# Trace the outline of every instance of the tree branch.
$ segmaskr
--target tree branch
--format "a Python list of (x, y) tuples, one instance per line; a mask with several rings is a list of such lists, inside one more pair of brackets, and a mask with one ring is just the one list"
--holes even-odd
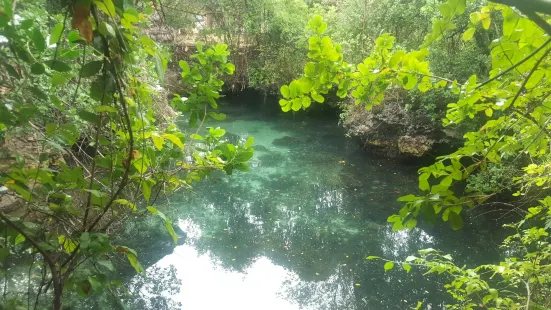
[(5, 223), (13, 228), (30, 242), (44, 258), (48, 265), (51, 271), (53, 284), (54, 284), (54, 293), (53, 308), (57, 310), (57, 309), (61, 309), (61, 304), (62, 286), (60, 286), (61, 283), (55, 262), (51, 256), (32, 238), (23, 230), (16, 225), (10, 220), (2, 213), (0, 213), (0, 217)]

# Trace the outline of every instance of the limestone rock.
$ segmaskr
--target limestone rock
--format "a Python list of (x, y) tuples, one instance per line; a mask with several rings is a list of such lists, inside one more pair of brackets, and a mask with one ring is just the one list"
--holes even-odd
[(453, 129), (444, 129), (439, 122), (433, 121), (422, 111), (409, 111), (405, 110), (407, 95), (403, 92), (398, 90), (393, 93), (389, 93), (382, 104), (373, 106), (372, 110), (366, 110), (364, 105), (356, 105), (352, 103), (345, 108), (341, 123), (347, 130), (349, 136), (357, 138), (365, 149), (385, 157), (423, 157), (438, 146), (452, 144), (459, 140), (456, 133)]

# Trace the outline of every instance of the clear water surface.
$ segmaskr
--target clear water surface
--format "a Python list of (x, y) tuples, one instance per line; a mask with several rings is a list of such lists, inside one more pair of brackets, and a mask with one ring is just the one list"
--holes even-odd
[(162, 250), (148, 240), (151, 236), (147, 229), (130, 230), (148, 273), (147, 278), (136, 276), (128, 280), (133, 295), (123, 300), (127, 309), (168, 309), (281, 310), (314, 309), (318, 310), (351, 309), (409, 309), (421, 301), (425, 303), (424, 309), (442, 309), (449, 298), (443, 287), (446, 277), (423, 276), (422, 271), (414, 269), (408, 274), (397, 265), (394, 270), (385, 272), (381, 261), (367, 261), (366, 256), (375, 255), (399, 261), (423, 248), (437, 248), (451, 254), (460, 265), (493, 261), (499, 256), (493, 227), (476, 223), (456, 233), (444, 224), (434, 226), (422, 223), (412, 231), (393, 232), (385, 220), (401, 206), (396, 200), (401, 194), (416, 192), (416, 168), (393, 161), (370, 157), (353, 141), (346, 138), (334, 119), (313, 119), (300, 115), (266, 113), (266, 109), (232, 105), (223, 109), (228, 115), (227, 121), (211, 123), (227, 130), (229, 141), (255, 136), (255, 151), (250, 173), (237, 173), (230, 177), (218, 175), (186, 192), (169, 197), (163, 208), (188, 236), (185, 244)]

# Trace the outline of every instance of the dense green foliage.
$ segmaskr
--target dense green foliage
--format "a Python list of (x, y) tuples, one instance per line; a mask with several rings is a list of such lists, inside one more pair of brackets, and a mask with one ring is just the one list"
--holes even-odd
[[(183, 83), (190, 88), (185, 101), (178, 96), (171, 105), (187, 116), (191, 127), (200, 127), (187, 133), (170, 123), (172, 119), (163, 118), (163, 113), (170, 109), (160, 90), (169, 58), (164, 49), (142, 33), (142, 28), (148, 26), (148, 15), (153, 11), (144, 3), (81, 0), (61, 3), (5, 0), (0, 15), (0, 34), (4, 40), (0, 45), (0, 56), (4, 70), (1, 77), (3, 92), (0, 104), (0, 129), (4, 146), (9, 150), (8, 167), (0, 172), (0, 180), (9, 190), (1, 195), (17, 202), (15, 212), (2, 210), (1, 265), (6, 284), (1, 308), (38, 307), (43, 308), (50, 304), (56, 309), (61, 309), (64, 295), (74, 292), (86, 297), (96, 291), (111, 290), (122, 284), (115, 274), (115, 260), (125, 257), (138, 273), (145, 271), (138, 261), (139, 254), (124, 245), (124, 240), (115, 241), (117, 227), (130, 216), (150, 215), (159, 217), (176, 244), (179, 238), (167, 217), (153, 206), (159, 196), (190, 187), (213, 171), (224, 170), (230, 175), (233, 169), (248, 170), (246, 163), (253, 155), (252, 139), (245, 144), (235, 145), (223, 142), (225, 130), (211, 127), (205, 136), (197, 135), (207, 118), (224, 119), (224, 115), (215, 112), (223, 83), (219, 77), (225, 74), (233, 74), (234, 66), (228, 62), (227, 44), (220, 44), (204, 49), (200, 44), (191, 64), (181, 61)], [(14, 266), (20, 267), (22, 259), (29, 271), (27, 280), (11, 284), (8, 291), (7, 283)], [(31, 272), (42, 276), (31, 277)]]
[[(449, 308), (470, 309), (481, 305), (493, 309), (541, 309), (549, 307), (549, 274), (551, 268), (548, 232), (550, 226), (549, 199), (545, 190), (548, 186), (547, 169), (549, 162), (549, 124), (547, 64), (549, 51), (547, 36), (551, 33), (551, 26), (529, 6), (513, 1), (523, 14), (508, 6), (497, 4), (490, 4), (471, 14), (467, 29), (463, 32), (462, 39), (469, 42), (477, 32), (490, 30), (494, 13), (499, 12), (503, 20), (500, 38), (491, 43), (492, 69), (487, 80), (474, 74), (464, 83), (433, 75), (426, 60), (429, 47), (439, 41), (448, 33), (457, 29), (456, 18), (466, 12), (467, 2), (463, 0), (450, 0), (440, 5), (441, 18), (434, 20), (432, 32), (428, 33), (420, 50), (408, 52), (394, 48), (394, 37), (385, 33), (377, 39), (372, 53), (359, 65), (350, 65), (343, 60), (341, 44), (333, 44), (329, 36), (322, 36), (328, 26), (319, 15), (309, 22), (309, 28), (315, 33), (309, 40), (309, 62), (305, 65), (303, 77), (280, 88), (284, 99), (279, 102), (283, 111), (298, 110), (310, 107), (311, 101), (324, 102), (324, 95), (336, 88), (339, 97), (353, 96), (357, 104), (363, 103), (369, 109), (383, 101), (386, 93), (397, 87), (425, 92), (433, 88), (448, 87), (459, 96), (457, 102), (448, 104), (444, 126), (470, 122), (482, 113), (484, 121), (479, 130), (466, 133), (463, 146), (453, 153), (438, 158), (435, 164), (420, 169), (419, 188), (424, 194), (404, 196), (398, 199), (406, 204), (398, 214), (390, 216), (388, 220), (396, 230), (416, 227), (418, 215), (432, 222), (440, 218), (455, 230), (462, 228), (464, 209), (483, 205), (501, 191), (516, 190), (514, 196), (521, 197), (519, 205), (534, 204), (541, 196), (540, 206), (528, 209), (527, 220), (510, 226), (516, 229), (516, 233), (505, 240), (504, 245), (509, 257), (498, 265), (485, 265), (472, 269), (461, 268), (451, 264), (451, 258), (433, 250), (422, 251), (422, 258), (408, 257), (402, 266), (408, 273), (412, 262), (428, 268), (428, 272), (449, 273), (454, 279), (447, 289), (459, 303)], [(471, 192), (458, 193), (456, 183), (469, 181)], [(502, 283), (495, 289), (492, 280), (495, 275), (502, 277)], [(387, 261), (384, 269), (392, 269), (395, 262)], [(485, 275), (488, 270), (494, 274), (488, 279)], [(543, 218), (538, 221), (532, 218), (541, 214)], [(502, 173), (501, 179), (492, 177)], [(512, 167), (523, 167), (515, 171)]]
[[(455, 230), (462, 229), (471, 209), (500, 205), (523, 215), (520, 222), (506, 226), (515, 231), (503, 241), (504, 261), (471, 268), (454, 264), (451, 256), (431, 248), (398, 262), (370, 256), (385, 261), (384, 271), (399, 265), (408, 273), (415, 267), (450, 277), (446, 288), (456, 302), (449, 309), (543, 309), (551, 307), (551, 249), (548, 232), (551, 228), (550, 159), (551, 128), (550, 81), (551, 25), (547, 22), (548, 4), (539, 0), (479, 0), (334, 1), (272, 0), (117, 1), (107, 0), (34, 1), (3, 0), (0, 13), (0, 95), (0, 142), (7, 157), (0, 167), (1, 197), (10, 198), (12, 209), (0, 208), (0, 261), (5, 283), (2, 308), (62, 308), (63, 299), (76, 294), (85, 297), (98, 292), (120, 293), (121, 281), (116, 275), (115, 261), (127, 261), (139, 274), (144, 272), (138, 253), (116, 237), (123, 222), (130, 217), (155, 216), (176, 244), (180, 238), (168, 217), (154, 206), (159, 197), (190, 187), (216, 171), (249, 171), (248, 161), (253, 157), (253, 138), (234, 144), (228, 142), (224, 128), (206, 126), (207, 121), (223, 120), (227, 116), (216, 111), (224, 85), (233, 90), (250, 87), (269, 93), (281, 92), (280, 106), (283, 112), (306, 110), (319, 103), (339, 102), (344, 120), (353, 118), (358, 104), (375, 113), (375, 107), (385, 107), (390, 97), (400, 94), (406, 117), (421, 113), (435, 127), (443, 126), (463, 137), (461, 147), (419, 170), (419, 192), (400, 197), (401, 210), (387, 219), (395, 230), (415, 228), (421, 218), (431, 222), (445, 221)], [(165, 47), (144, 34), (157, 23), (185, 33), (197, 33), (190, 38), (213, 44), (196, 44), (191, 55), (177, 56), (171, 67), (171, 53), (181, 41)], [(170, 67), (178, 68), (186, 98), (176, 93), (169, 102), (164, 86)], [(25, 274), (25, 280), (8, 284), (9, 273)], [(185, 118), (189, 127), (184, 130), (174, 125), (177, 116)]]

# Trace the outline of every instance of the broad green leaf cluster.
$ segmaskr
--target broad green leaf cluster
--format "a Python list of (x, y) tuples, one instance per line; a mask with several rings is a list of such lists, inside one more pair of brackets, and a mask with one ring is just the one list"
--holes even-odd
[(481, 307), (489, 309), (548, 309), (551, 304), (548, 286), (551, 280), (551, 244), (549, 240), (549, 232), (551, 228), (551, 198), (547, 197), (539, 202), (538, 206), (529, 208), (526, 218), (517, 223), (504, 225), (508, 229), (514, 231), (502, 243), (501, 248), (508, 253), (508, 257), (497, 264), (486, 264), (472, 268), (456, 265), (451, 255), (431, 248), (420, 250), (417, 256), (409, 256), (401, 262), (390, 261), (376, 256), (367, 256), (367, 260), (385, 260), (384, 271), (393, 269), (395, 265), (401, 265), (403, 270), (409, 273), (413, 266), (417, 269), (423, 270), (427, 274), (436, 274), (450, 277), (452, 281), (444, 286), (454, 299), (456, 303), (446, 305), (446, 309), (477, 309)]
[[(303, 76), (287, 85), (282, 86), (280, 90), (283, 98), (280, 102), (283, 111), (306, 109), (310, 106), (312, 100), (321, 103), (325, 102), (325, 97), (335, 88), (337, 97), (344, 98), (350, 95), (354, 99), (356, 104), (364, 103), (367, 109), (382, 102), (386, 91), (395, 87), (401, 87), (407, 90), (417, 88), (423, 92), (436, 88), (446, 87), (450, 81), (446, 79), (434, 77), (429, 70), (429, 63), (425, 60), (429, 50), (423, 49), (417, 51), (393, 50), (395, 38), (389, 34), (384, 34), (377, 39), (372, 54), (361, 63), (356, 65), (344, 62), (341, 44), (334, 44), (329, 36), (323, 35), (327, 28), (327, 24), (323, 21), (321, 16), (317, 15), (309, 23), (309, 28), (316, 34), (310, 37), (308, 57), (310, 61), (305, 65)], [(435, 83), (434, 79), (439, 79)]]
[[(190, 187), (214, 171), (223, 170), (230, 174), (233, 170), (248, 171), (247, 161), (253, 157), (253, 138), (241, 145), (226, 144), (224, 129), (210, 127), (203, 138), (195, 128), (184, 131), (155, 111), (170, 108), (161, 92), (170, 56), (166, 50), (142, 32), (150, 23), (148, 16), (152, 11), (148, 3), (140, 1), (80, 0), (63, 3), (58, 11), (42, 2), (5, 0), (0, 15), (0, 34), (6, 41), (0, 44), (2, 95), (0, 103), (0, 128), (2, 143), (13, 145), (9, 167), (0, 172), (0, 183), (9, 189), (7, 195), (18, 201), (16, 213), (0, 212), (3, 230), (0, 267), (6, 273), (21, 256), (29, 259), (31, 268), (42, 275), (28, 280), (32, 287), (9, 289), (2, 302), (6, 305), (33, 299), (39, 305), (61, 309), (64, 296), (71, 293), (88, 296), (94, 292), (117, 290), (122, 285), (114, 270), (115, 262), (126, 261), (139, 273), (145, 272), (139, 261), (139, 253), (125, 246), (123, 240), (115, 240), (114, 234), (126, 218), (150, 215), (158, 217), (175, 244), (179, 239), (168, 217), (154, 206), (159, 197)], [(189, 89), (188, 100), (172, 100), (173, 107), (188, 118), (191, 126), (203, 126), (207, 116), (218, 121), (226, 116), (216, 111), (222, 85), (221, 76), (233, 74), (235, 67), (227, 61), (230, 53), (224, 43), (210, 47), (198, 46), (198, 52), (191, 57), (192, 65), (180, 60), (183, 83)]]
[[(413, 263), (427, 267), (429, 272), (448, 273), (455, 279), (447, 288), (458, 303), (450, 308), (459, 309), (473, 309), (481, 305), (491, 309), (542, 309), (548, 307), (549, 255), (548, 224), (544, 229), (538, 225), (543, 221), (549, 224), (548, 208), (550, 124), (548, 65), (549, 61), (551, 25), (534, 10), (539, 6), (517, 1), (495, 1), (515, 4), (517, 8), (492, 2), (469, 14), (468, 28), (462, 32), (462, 41), (473, 40), (475, 35), (496, 27), (502, 35), (490, 44), (491, 70), (488, 77), (473, 75), (464, 82), (435, 76), (430, 71), (429, 62), (425, 61), (433, 45), (458, 29), (456, 19), (466, 12), (469, 3), (465, 0), (450, 0), (438, 5), (442, 17), (435, 20), (420, 49), (408, 52), (395, 49), (393, 36), (385, 33), (376, 40), (372, 53), (360, 64), (352, 65), (343, 61), (341, 46), (333, 43), (328, 36), (322, 36), (327, 27), (319, 16), (311, 20), (308, 27), (315, 33), (310, 40), (308, 57), (310, 61), (305, 67), (302, 77), (281, 88), (283, 98), (280, 102), (283, 111), (307, 109), (312, 101), (324, 102), (324, 96), (333, 91), (341, 98), (352, 97), (356, 104), (364, 104), (368, 109), (384, 100), (385, 93), (397, 88), (414, 89), (424, 92), (434, 88), (445, 87), (458, 96), (458, 100), (448, 104), (443, 126), (482, 122), (479, 128), (464, 135), (463, 145), (451, 154), (438, 157), (435, 163), (419, 170), (419, 188), (422, 194), (411, 194), (398, 198), (405, 205), (398, 213), (387, 218), (395, 230), (416, 228), (419, 216), (433, 223), (440, 219), (456, 230), (463, 227), (466, 211), (471, 208), (495, 204), (500, 192), (514, 188), (513, 200), (518, 198), (518, 206), (539, 201), (543, 206), (528, 209), (528, 219), (540, 214), (546, 214), (540, 221), (530, 220), (513, 226), (517, 231), (505, 241), (504, 246), (509, 257), (499, 265), (486, 265), (473, 269), (457, 267), (451, 263), (451, 257), (441, 255), (435, 250), (426, 250), (423, 257), (406, 259), (402, 268), (409, 272)], [(479, 186), (463, 188), (465, 183), (487, 173), (489, 168), (495, 171), (497, 166), (513, 172), (506, 184), (497, 184), (494, 191), (478, 191)], [(494, 288), (491, 279), (482, 279), (487, 270), (503, 278), (502, 287)], [(394, 268), (395, 262), (386, 262), (385, 271)], [(524, 255), (515, 255), (520, 248)]]

